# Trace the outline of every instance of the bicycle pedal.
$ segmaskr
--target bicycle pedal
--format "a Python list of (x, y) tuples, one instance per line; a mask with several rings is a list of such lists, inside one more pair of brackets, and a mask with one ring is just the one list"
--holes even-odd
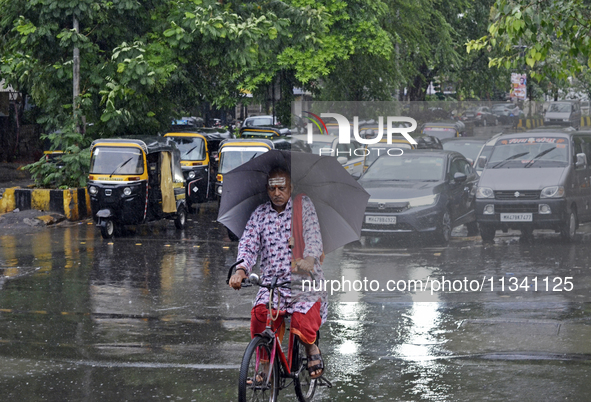
[(332, 388), (332, 383), (322, 375), (315, 380), (319, 383), (317, 383), (317, 386), (324, 386), (328, 388)]

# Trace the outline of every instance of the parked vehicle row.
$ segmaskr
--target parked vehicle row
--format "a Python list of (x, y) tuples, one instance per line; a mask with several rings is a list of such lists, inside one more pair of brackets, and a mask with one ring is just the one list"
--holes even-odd
[(212, 177), (211, 141), (204, 133), (169, 133), (165, 136), (128, 139), (103, 139), (94, 141), (91, 148), (91, 163), (88, 187), (94, 220), (105, 239), (117, 235), (125, 225), (133, 225), (160, 219), (173, 219), (178, 228), (183, 228), (192, 205), (223, 194), (223, 174), (272, 149), (289, 149), (296, 143), (301, 151), (334, 156), (354, 176), (370, 195), (362, 228), (362, 235), (375, 237), (414, 233), (431, 235), (441, 243), (447, 243), (454, 227), (465, 224), (472, 235), (479, 230), (483, 241), (493, 241), (497, 230), (520, 230), (523, 237), (531, 237), (534, 229), (550, 229), (560, 233), (565, 240), (572, 241), (580, 223), (591, 222), (591, 167), (588, 162), (591, 158), (591, 132), (547, 127), (522, 133), (498, 134), (489, 140), (457, 137), (443, 139), (444, 149), (419, 149), (401, 137), (393, 139), (392, 145), (384, 141), (369, 145), (356, 143), (340, 144), (336, 135), (315, 135), (312, 144), (306, 144), (307, 136), (284, 137), (269, 133), (271, 138), (226, 139), (214, 147), (221, 157)]

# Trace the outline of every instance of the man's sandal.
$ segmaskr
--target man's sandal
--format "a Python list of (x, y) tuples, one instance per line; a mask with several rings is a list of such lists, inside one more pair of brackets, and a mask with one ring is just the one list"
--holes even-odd
[[(320, 349), (318, 349), (319, 353), (318, 354), (310, 355), (308, 357), (308, 365), (307, 369), (310, 375), (311, 380), (312, 379), (316, 379), (322, 376), (324, 371), (324, 364), (321, 353)], [(310, 367), (310, 363), (314, 361), (318, 361), (318, 363)], [(313, 372), (317, 372), (320, 371), (316, 375), (312, 375)]]

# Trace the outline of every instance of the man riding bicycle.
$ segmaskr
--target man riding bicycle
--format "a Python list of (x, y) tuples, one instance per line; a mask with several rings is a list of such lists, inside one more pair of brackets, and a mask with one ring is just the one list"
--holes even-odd
[[(273, 277), (277, 277), (278, 281), (288, 281), (292, 283), (291, 289), (282, 290), (279, 309), (291, 314), (290, 331), (297, 335), (305, 347), (308, 358), (308, 370), (312, 379), (322, 376), (324, 369), (324, 363), (319, 349), (315, 343), (318, 330), (327, 317), (327, 295), (325, 291), (315, 291), (308, 286), (305, 290), (301, 285), (301, 280), (315, 281), (317, 289), (325, 281), (321, 265), (323, 257), (322, 240), (315, 208), (310, 199), (304, 195), (298, 195), (293, 201), (291, 197), (292, 188), (289, 172), (281, 168), (275, 168), (268, 174), (267, 189), (270, 201), (260, 205), (251, 215), (239, 243), (237, 261), (244, 260), (236, 269), (236, 273), (230, 278), (229, 285), (235, 289), (240, 289), (242, 281), (249, 276), (260, 255), (261, 283), (270, 284)], [(264, 331), (268, 312), (269, 290), (261, 286), (258, 292), (251, 314), (251, 337)], [(282, 336), (283, 320), (274, 321), (273, 330), (278, 330)]]

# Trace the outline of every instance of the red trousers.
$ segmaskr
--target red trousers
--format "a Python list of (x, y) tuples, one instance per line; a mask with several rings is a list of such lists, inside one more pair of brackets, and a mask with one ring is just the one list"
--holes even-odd
[[(315, 343), (317, 333), (321, 324), (320, 308), (321, 304), (318, 300), (310, 309), (307, 313), (294, 312), (291, 317), (290, 331), (299, 337), (302, 342), (309, 344)], [(260, 304), (253, 307), (251, 311), (251, 337), (264, 331), (266, 327), (267, 317), (268, 312), (267, 305)], [(273, 322), (272, 328), (275, 332), (279, 328), (278, 335), (282, 340), (285, 330), (284, 319), (282, 314), (277, 320)], [(273, 310), (273, 317), (277, 314), (277, 310)]]

